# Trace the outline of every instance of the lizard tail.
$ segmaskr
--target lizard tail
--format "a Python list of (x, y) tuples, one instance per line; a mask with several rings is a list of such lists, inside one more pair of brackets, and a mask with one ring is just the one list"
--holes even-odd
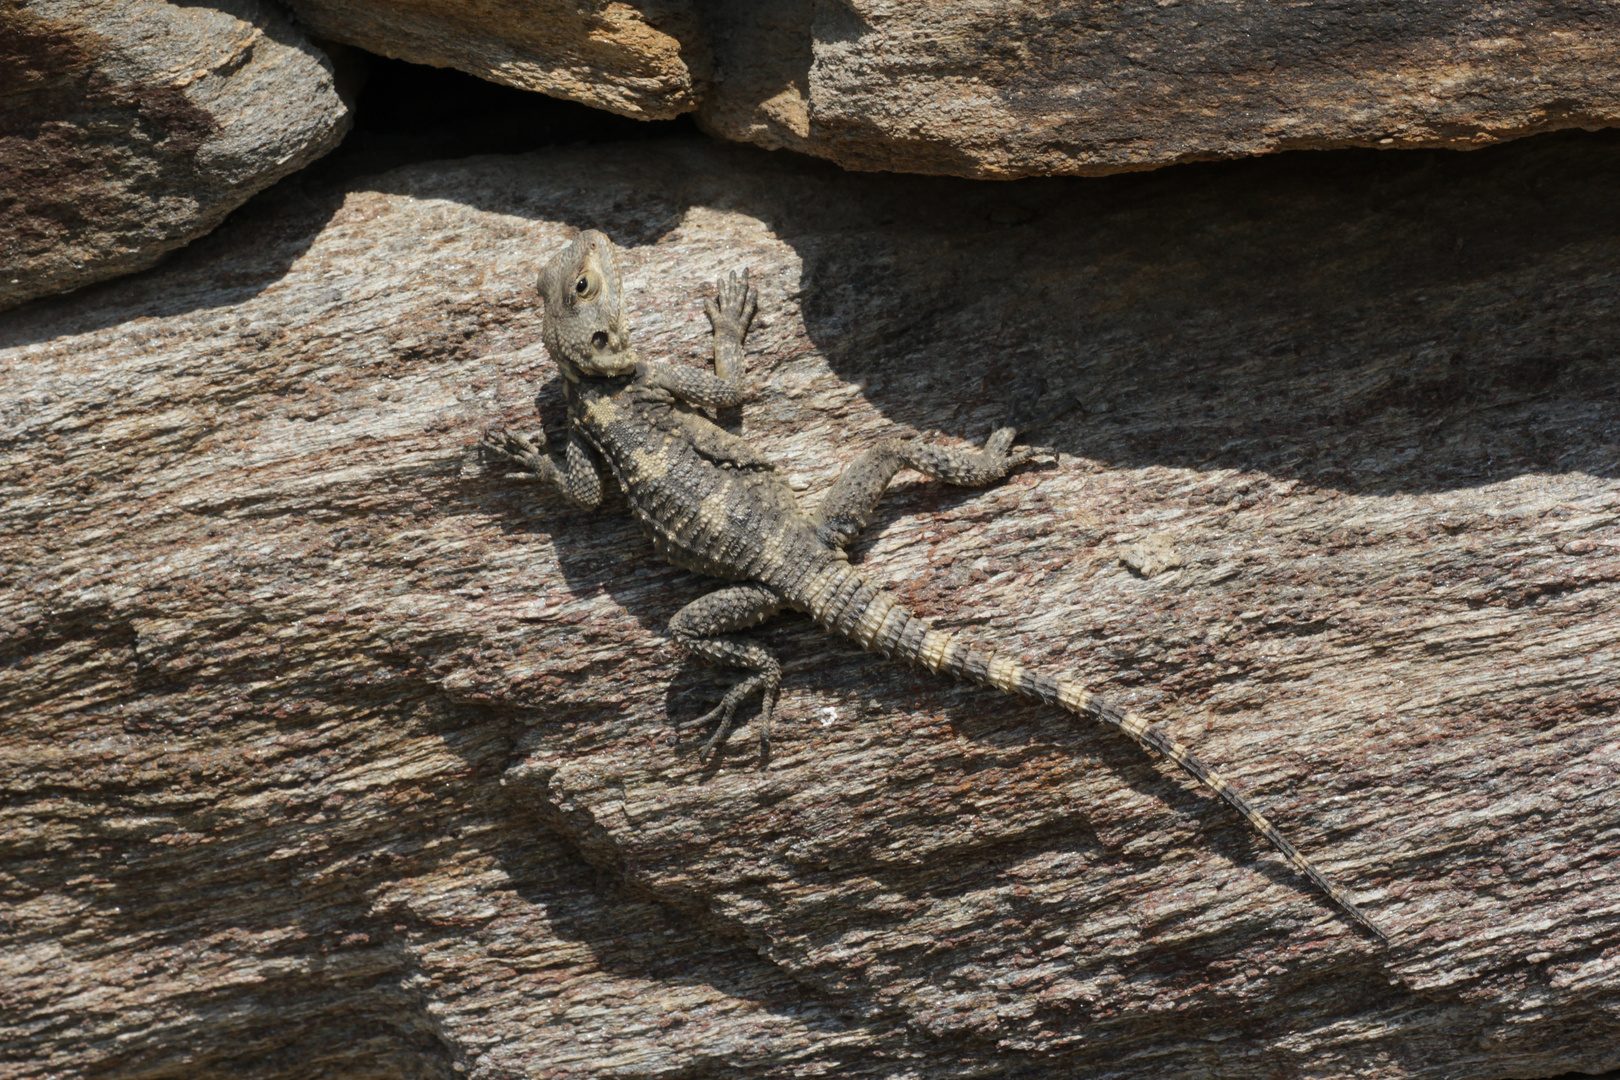
[(1230, 805), (1296, 869), (1319, 888), (1348, 915), (1387, 944), (1389, 936), (1356, 906), (1347, 892), (1333, 883), (1217, 772), (1205, 764), (1184, 745), (1154, 725), (1072, 682), (1032, 672), (1021, 663), (991, 651), (974, 648), (948, 632), (934, 630), (848, 564), (836, 563), (810, 581), (803, 607), (820, 624), (853, 640), (869, 651), (1059, 707), (1118, 729), (1139, 744), (1163, 754)]

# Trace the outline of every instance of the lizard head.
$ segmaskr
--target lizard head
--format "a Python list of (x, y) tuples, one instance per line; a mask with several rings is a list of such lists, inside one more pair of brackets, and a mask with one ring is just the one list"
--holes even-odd
[(622, 305), (621, 280), (612, 243), (601, 231), (584, 230), (541, 270), (537, 285), (545, 306), (543, 338), (547, 350), (567, 378), (625, 376), (634, 370), (638, 357), (630, 345), (627, 324)]

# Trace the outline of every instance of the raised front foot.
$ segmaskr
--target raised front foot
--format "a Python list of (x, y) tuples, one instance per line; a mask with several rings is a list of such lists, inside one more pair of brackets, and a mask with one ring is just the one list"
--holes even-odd
[(757, 309), (757, 294), (750, 284), (749, 273), (746, 268), (740, 275), (735, 272), (716, 282), (716, 297), (705, 299), (705, 309), (717, 340), (739, 345), (746, 335)]

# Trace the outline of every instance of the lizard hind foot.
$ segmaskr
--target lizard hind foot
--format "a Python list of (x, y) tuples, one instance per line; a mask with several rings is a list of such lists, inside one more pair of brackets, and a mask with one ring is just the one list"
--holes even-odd
[(756, 724), (761, 768), (769, 760), (770, 736), (780, 682), (780, 670), (760, 672), (732, 685), (716, 707), (682, 727), (691, 726), (704, 728), (718, 720), (719, 725), (699, 749), (699, 760), (707, 765), (725, 743), (735, 726), (736, 714), (740, 706), (756, 693), (761, 694), (761, 708)]
[(683, 651), (707, 663), (743, 669), (750, 673), (731, 687), (718, 705), (691, 724), (703, 726), (719, 721), (719, 726), (701, 748), (700, 758), (706, 760), (723, 744), (733, 728), (739, 706), (758, 692), (762, 697), (761, 713), (757, 722), (762, 764), (769, 749), (769, 736), (782, 667), (772, 652), (757, 642), (734, 636), (731, 632), (759, 625), (781, 608), (785, 602), (775, 590), (757, 583), (740, 583), (717, 590), (686, 605), (670, 620), (670, 634)]

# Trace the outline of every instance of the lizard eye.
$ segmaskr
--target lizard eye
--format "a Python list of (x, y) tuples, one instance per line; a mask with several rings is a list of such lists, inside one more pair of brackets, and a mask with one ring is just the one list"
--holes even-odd
[(573, 284), (573, 293), (576, 300), (590, 301), (595, 299), (601, 291), (601, 280), (591, 269), (580, 273)]
[(608, 334), (604, 331), (597, 331), (592, 336), (591, 340), (594, 347), (598, 350), (605, 348), (608, 343)]

